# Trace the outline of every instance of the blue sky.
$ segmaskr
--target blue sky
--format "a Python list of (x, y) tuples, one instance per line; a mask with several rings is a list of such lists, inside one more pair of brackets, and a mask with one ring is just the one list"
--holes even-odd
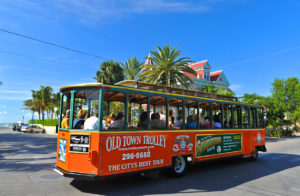
[[(136, 56), (141, 62), (158, 45), (162, 46), (169, 43), (173, 46), (177, 46), (185, 55), (196, 61), (208, 59), (214, 71), (222, 69), (230, 82), (232, 90), (239, 96), (245, 93), (257, 93), (265, 96), (270, 94), (271, 84), (275, 78), (299, 77), (300, 69), (300, 1), (296, 0), (283, 1), (259, 0), (178, 0), (174, 1), (166, 0), (71, 0), (34, 1), (26, 0), (0, 0), (0, 29), (4, 29), (93, 54), (109, 59), (124, 62), (129, 56)], [(0, 31), (0, 79), (3, 83), (0, 87), (0, 122), (14, 122), (22, 119), (24, 115), (26, 120), (31, 119), (31, 113), (22, 109), (23, 101), (31, 97), (31, 89), (38, 90), (40, 85), (51, 85), (56, 92), (62, 86), (79, 83), (94, 82), (93, 78), (99, 66), (103, 60), (79, 54), (19, 37)]]

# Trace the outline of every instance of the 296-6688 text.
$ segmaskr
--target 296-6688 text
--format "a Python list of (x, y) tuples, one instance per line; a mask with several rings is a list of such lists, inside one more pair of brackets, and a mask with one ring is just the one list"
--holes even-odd
[(128, 160), (136, 158), (137, 159), (148, 158), (152, 155), (151, 154), (149, 150), (145, 152), (128, 153), (126, 153), (122, 154), (122, 160)]

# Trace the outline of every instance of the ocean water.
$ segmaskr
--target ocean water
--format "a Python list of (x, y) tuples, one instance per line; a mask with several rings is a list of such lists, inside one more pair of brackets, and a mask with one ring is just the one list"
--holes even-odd
[(7, 127), (11, 128), (14, 123), (0, 123), (0, 128)]

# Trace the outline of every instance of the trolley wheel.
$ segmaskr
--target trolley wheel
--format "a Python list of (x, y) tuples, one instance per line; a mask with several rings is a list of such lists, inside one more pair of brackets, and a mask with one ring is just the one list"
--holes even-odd
[(170, 169), (169, 170), (169, 175), (172, 177), (178, 177), (182, 176), (185, 172), (187, 167), (187, 163), (185, 157), (181, 156), (176, 156), (178, 157), (174, 157), (172, 161), (172, 165)]
[(256, 147), (254, 153), (252, 153), (252, 156), (250, 158), (251, 161), (253, 161), (257, 160), (258, 156), (258, 151)]

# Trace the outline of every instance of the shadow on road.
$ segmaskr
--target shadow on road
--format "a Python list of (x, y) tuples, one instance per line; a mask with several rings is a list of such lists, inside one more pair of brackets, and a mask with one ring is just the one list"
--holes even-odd
[[(178, 178), (168, 178), (165, 173), (162, 172), (158, 178), (149, 178), (138, 176), (126, 176), (100, 181), (91, 181), (73, 180), (70, 184), (83, 192), (88, 193), (110, 195), (134, 195), (157, 194), (188, 193), (196, 193), (226, 190), (251, 181), (260, 178), (295, 167), (300, 166), (300, 156), (291, 154), (269, 153), (259, 158), (257, 161), (250, 161), (246, 159), (230, 159), (201, 163), (190, 166), (185, 176)], [(274, 157), (279, 157), (278, 159), (274, 159)]]
[(37, 171), (42, 170), (46, 168), (52, 168), (54, 161), (55, 163), (56, 143), (56, 136), (53, 136), (38, 134), (23, 133), (10, 131), (9, 129), (0, 129), (0, 169), (7, 171)]

